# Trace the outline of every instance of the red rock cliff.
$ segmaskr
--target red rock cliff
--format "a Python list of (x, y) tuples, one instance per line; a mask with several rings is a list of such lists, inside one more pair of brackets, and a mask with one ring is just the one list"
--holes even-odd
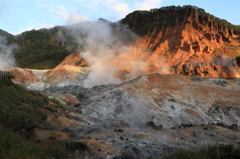
[(172, 67), (172, 72), (178, 74), (191, 75), (195, 75), (207, 77), (221, 77), (234, 78), (238, 77), (239, 68), (234, 59), (240, 54), (240, 36), (235, 34), (231, 24), (226, 21), (215, 17), (207, 13), (202, 9), (191, 6), (178, 7), (172, 6), (158, 9), (153, 9), (149, 11), (136, 11), (126, 16), (126, 18), (122, 20), (122, 23), (128, 24), (130, 28), (142, 37), (141, 41), (136, 45), (141, 45), (150, 50), (151, 50), (152, 54), (148, 60), (154, 61), (155, 56), (166, 59), (167, 63)]

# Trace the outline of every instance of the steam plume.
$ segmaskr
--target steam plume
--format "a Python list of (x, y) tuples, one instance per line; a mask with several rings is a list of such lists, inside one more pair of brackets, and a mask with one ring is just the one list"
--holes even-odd
[(6, 69), (6, 68), (15, 66), (15, 60), (12, 54), (12, 51), (15, 46), (16, 45), (7, 45), (7, 41), (5, 37), (1, 36), (0, 37), (0, 69)]
[(99, 20), (95, 22), (83, 22), (72, 26), (68, 28), (68, 33), (70, 32), (72, 36), (74, 36), (78, 43), (81, 56), (86, 59), (89, 64), (92, 71), (84, 82), (86, 87), (90, 87), (95, 85), (113, 83), (118, 83), (123, 81), (129, 79), (142, 75), (146, 74), (149, 70), (148, 71), (149, 62), (145, 60), (147, 59), (145, 55), (149, 56), (151, 55), (145, 52), (144, 57), (143, 55), (144, 49), (141, 49), (141, 47), (133, 47), (132, 43), (138, 40), (138, 37), (133, 33), (125, 26), (121, 24), (115, 23), (111, 23), (107, 21), (103, 20)]

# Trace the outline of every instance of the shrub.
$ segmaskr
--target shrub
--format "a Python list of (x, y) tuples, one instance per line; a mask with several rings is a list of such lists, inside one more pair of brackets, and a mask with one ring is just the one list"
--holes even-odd
[(9, 130), (23, 134), (27, 136), (31, 135), (32, 132), (35, 127), (41, 127), (43, 120), (46, 119), (46, 113), (39, 109), (41, 105), (42, 106), (46, 103), (42, 100), (41, 96), (36, 93), (33, 93), (33, 91), (29, 91), (22, 87), (18, 85), (13, 83), (11, 80), (12, 76), (5, 76), (0, 82), (0, 118), (2, 126), (9, 129)]
[[(50, 147), (45, 147), (43, 148), (35, 146), (30, 140), (34, 132), (34, 128), (39, 127), (41, 128), (43, 121), (47, 118), (46, 113), (39, 108), (47, 108), (52, 111), (57, 111), (57, 108), (48, 105), (49, 100), (47, 96), (41, 95), (39, 92), (29, 91), (19, 85), (15, 84), (11, 81), (12, 77), (10, 76), (5, 76), (0, 82), (0, 122), (1, 120), (0, 129), (0, 158), (13, 159), (19, 158), (30, 159), (49, 159), (53, 158), (57, 159), (65, 159), (68, 154), (65, 143), (57, 143)], [(55, 138), (57, 137), (55, 133), (49, 133), (50, 137)]]
[(31, 143), (25, 140), (24, 138), (17, 134), (12, 132), (5, 128), (0, 127), (0, 158), (14, 159), (19, 158), (37, 159), (38, 158), (40, 159), (41, 157), (42, 150), (39, 148), (34, 147)]
[(52, 112), (57, 112), (58, 110), (58, 109), (52, 106), (47, 106), (46, 108)]
[(52, 100), (55, 104), (60, 105), (60, 101), (54, 98)]
[(165, 159), (204, 159), (239, 159), (240, 157), (240, 148), (238, 147), (234, 147), (234, 146), (230, 144), (226, 145), (220, 144), (219, 145), (207, 146), (202, 146), (201, 148), (197, 149), (181, 149), (175, 152), (168, 156), (165, 156)]
[(52, 139), (56, 139), (57, 137), (57, 133), (56, 133), (52, 131), (53, 132), (49, 132), (49, 138)]
[(70, 142), (66, 141), (66, 142), (57, 143), (53, 146), (47, 147), (45, 148), (37, 147), (29, 141), (27, 140), (23, 137), (18, 134), (12, 132), (7, 129), (0, 126), (0, 158), (3, 159), (54, 159), (64, 159), (68, 157), (68, 153), (67, 148)]

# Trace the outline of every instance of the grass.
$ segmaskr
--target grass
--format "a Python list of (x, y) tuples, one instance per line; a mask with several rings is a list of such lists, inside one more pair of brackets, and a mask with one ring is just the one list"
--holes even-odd
[(20, 135), (13, 132), (5, 128), (1, 127), (0, 128), (0, 158), (3, 159), (7, 159), (28, 158), (30, 159), (41, 158), (41, 151), (39, 151), (39, 149), (33, 146), (33, 145)]
[(221, 48), (216, 48), (214, 52), (215, 57), (217, 57), (222, 56), (222, 55), (224, 52), (225, 51)]
[(48, 106), (45, 108), (52, 112), (57, 112), (58, 110), (58, 109), (52, 106)]
[[(72, 143), (69, 141), (61, 142), (63, 141), (58, 141), (52, 146), (45, 147), (41, 147), (31, 140), (34, 135), (34, 128), (42, 128), (44, 120), (47, 118), (48, 108), (53, 112), (57, 111), (57, 107), (56, 109), (55, 106), (59, 106), (59, 101), (55, 100), (51, 100), (47, 97), (37, 92), (27, 90), (19, 85), (13, 83), (11, 79), (15, 77), (11, 76), (5, 76), (0, 82), (0, 122), (0, 158), (3, 159), (63, 159), (67, 158), (69, 153), (68, 147)], [(50, 136), (56, 139), (56, 134), (52, 133), (51, 132)]]
[(238, 52), (240, 49), (238, 46), (231, 45), (228, 43), (224, 43), (225, 46), (228, 50), (229, 55), (233, 58), (235, 59), (238, 55), (239, 56)]
[(20, 135), (10, 131), (6, 128), (0, 127), (0, 158), (3, 159), (64, 159), (68, 158), (69, 154), (69, 147), (72, 145), (76, 145), (76, 142), (72, 141), (62, 141), (57, 143), (53, 146), (46, 147), (42, 148), (35, 145), (31, 142)]
[(1, 125), (6, 128), (14, 132), (25, 134), (25, 135), (30, 136), (34, 128), (39, 127), (41, 127), (42, 123), (46, 117), (47, 117), (45, 112), (39, 109), (45, 105), (48, 105), (48, 101), (47, 103), (45, 98), (44, 100), (43, 95), (42, 95), (38, 93), (33, 93), (18, 85), (13, 83), (11, 80), (12, 76), (7, 76), (9, 77), (4, 77), (0, 82), (0, 115)]
[(227, 54), (228, 55), (232, 58), (234, 59), (238, 57), (239, 56), (238, 52), (240, 51), (240, 48), (237, 46), (230, 45), (229, 43), (224, 43), (224, 47), (226, 48), (216, 48), (214, 52), (215, 57), (222, 56), (223, 54)]
[(165, 157), (165, 159), (239, 159), (240, 157), (240, 147), (236, 147), (230, 144), (226, 145), (220, 144), (219, 145), (207, 146), (202, 146), (201, 148), (197, 149), (181, 149), (175, 152), (170, 155)]
[(60, 61), (58, 61), (51, 59), (47, 59), (44, 61), (39, 62), (35, 63), (32, 63), (28, 65), (24, 66), (27, 68), (36, 69), (51, 69), (57, 66), (59, 62)]
[(49, 137), (50, 139), (54, 139), (55, 140), (57, 138), (58, 134), (52, 131), (52, 132), (49, 133)]

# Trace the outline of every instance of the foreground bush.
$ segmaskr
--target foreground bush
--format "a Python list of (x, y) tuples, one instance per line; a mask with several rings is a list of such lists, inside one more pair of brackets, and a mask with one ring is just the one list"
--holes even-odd
[(41, 94), (26, 90), (26, 89), (18, 85), (13, 83), (11, 80), (12, 76), (5, 76), (0, 82), (0, 116), (1, 126), (10, 130), (14, 132), (25, 134), (29, 136), (32, 132), (34, 128), (38, 127), (42, 127), (41, 126), (44, 120), (47, 117), (44, 111), (40, 110), (40, 108), (48, 105), (48, 101), (45, 100)]
[(165, 159), (239, 159), (240, 157), (240, 147), (234, 147), (234, 146), (230, 144), (226, 145), (220, 144), (221, 145), (217, 145), (202, 147), (196, 150), (191, 149), (185, 150), (187, 149), (182, 149), (177, 151), (169, 156), (165, 157)]
[(43, 128), (43, 123), (47, 116), (47, 112), (50, 112), (47, 108), (51, 107), (55, 112), (58, 109), (49, 103), (53, 103), (56, 105), (60, 105), (54, 101), (48, 102), (51, 100), (45, 96), (37, 92), (30, 91), (16, 84), (11, 81), (12, 76), (6, 76), (0, 80), (0, 144), (0, 159), (59, 159), (63, 159), (67, 158), (68, 154), (66, 143), (62, 142), (56, 142), (56, 144), (52, 146), (46, 147), (41, 147), (32, 141), (30, 140), (34, 135), (34, 128)]

